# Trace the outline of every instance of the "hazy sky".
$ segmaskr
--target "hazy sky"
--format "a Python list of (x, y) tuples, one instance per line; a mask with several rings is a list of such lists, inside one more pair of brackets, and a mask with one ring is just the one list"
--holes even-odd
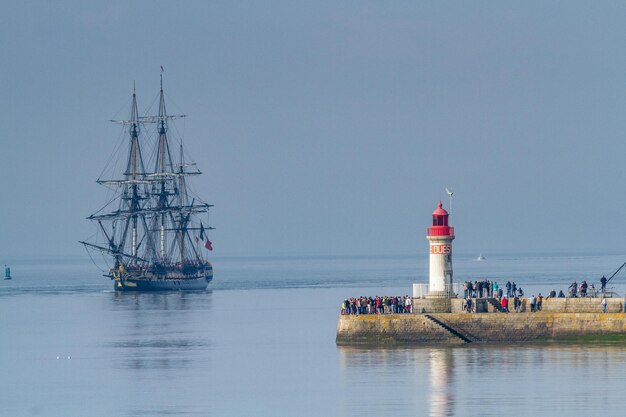
[(444, 186), (455, 191), (451, 221), (456, 228), (456, 253), (534, 252), (626, 252), (626, 15), (626, 2), (565, 2), (267, 1), (8, 1), (3, 2), (0, 24), (1, 79), (0, 110), (0, 184), (1, 188), (0, 259), (23, 257), (86, 256), (77, 241), (89, 237), (96, 227), (84, 219), (105, 203), (106, 190), (94, 183), (120, 138), (120, 128), (107, 120), (126, 117), (135, 80), (141, 113), (158, 94), (159, 66), (163, 64), (169, 112), (189, 114), (184, 125), (186, 147), (205, 174), (194, 181), (196, 191), (215, 206), (211, 216), (215, 255), (246, 254), (427, 253), (425, 233), (440, 197), (448, 207)]

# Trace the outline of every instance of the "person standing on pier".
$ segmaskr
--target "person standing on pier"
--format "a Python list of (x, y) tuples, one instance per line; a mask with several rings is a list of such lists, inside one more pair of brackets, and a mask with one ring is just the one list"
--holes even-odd
[(530, 309), (531, 312), (535, 312), (536, 305), (535, 302), (536, 302), (535, 299), (534, 293), (529, 299)]
[(503, 297), (501, 301), (502, 311), (503, 312), (509, 312), (508, 307), (508, 299), (507, 297)]
[(602, 301), (601, 304), (602, 302), (603, 313), (606, 313), (607, 311), (607, 304), (606, 297), (603, 297)]
[(606, 290), (606, 286), (607, 280), (604, 274), (600, 280), (601, 286), (601, 291), (603, 294)]

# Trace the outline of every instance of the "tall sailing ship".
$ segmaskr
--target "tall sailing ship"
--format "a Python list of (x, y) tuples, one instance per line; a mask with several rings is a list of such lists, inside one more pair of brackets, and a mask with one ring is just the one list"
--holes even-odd
[[(98, 178), (97, 182), (113, 191), (113, 198), (101, 209), (87, 218), (97, 224), (98, 230), (92, 242), (80, 242), (90, 251), (95, 250), (104, 253), (109, 261), (109, 271), (104, 275), (113, 280), (116, 291), (204, 290), (213, 277), (212, 264), (204, 257), (213, 247), (208, 237), (208, 213), (211, 205), (202, 201), (188, 186), (188, 177), (202, 174), (194, 164), (186, 161), (182, 138), (177, 149), (173, 149), (168, 138), (168, 123), (185, 116), (167, 115), (163, 87), (162, 73), (158, 116), (138, 116), (136, 94), (133, 88), (131, 111), (129, 120), (115, 121), (128, 129), (127, 145), (128, 153), (121, 162), (126, 164), (120, 178), (108, 179)], [(206, 215), (207, 227), (201, 220)], [(112, 158), (112, 166), (120, 159)], [(171, 156), (178, 151), (178, 158)]]

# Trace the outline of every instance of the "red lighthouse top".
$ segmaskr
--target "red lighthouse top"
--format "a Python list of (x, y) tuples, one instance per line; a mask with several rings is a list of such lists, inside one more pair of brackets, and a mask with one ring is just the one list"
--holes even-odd
[[(447, 219), (449, 215), (447, 211), (442, 207), (442, 202), (440, 201), (438, 205), (438, 207), (433, 213), (433, 218), (438, 217), (444, 217), (445, 215), (446, 222), (446, 226), (447, 224)], [(433, 225), (436, 225), (434, 222)]]
[(454, 236), (454, 228), (448, 225), (449, 217), (449, 213), (443, 208), (440, 200), (437, 209), (433, 212), (432, 217), (433, 217), (432, 226), (428, 228), (428, 236)]

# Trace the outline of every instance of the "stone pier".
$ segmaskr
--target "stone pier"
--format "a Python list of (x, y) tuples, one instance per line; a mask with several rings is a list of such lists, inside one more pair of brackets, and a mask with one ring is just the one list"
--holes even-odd
[[(544, 300), (542, 312), (504, 313), (485, 307), (486, 313), (465, 313), (457, 310), (454, 299), (450, 300), (450, 312), (426, 312), (413, 314), (353, 315), (340, 315), (338, 324), (336, 341), (337, 345), (392, 346), (447, 345), (451, 346), (472, 343), (510, 343), (569, 340), (589, 341), (607, 339), (618, 339), (626, 341), (626, 315), (623, 310), (623, 299), (607, 299), (607, 313), (603, 313), (599, 298), (578, 299), (565, 298)], [(433, 310), (442, 310), (442, 305), (433, 305)]]

